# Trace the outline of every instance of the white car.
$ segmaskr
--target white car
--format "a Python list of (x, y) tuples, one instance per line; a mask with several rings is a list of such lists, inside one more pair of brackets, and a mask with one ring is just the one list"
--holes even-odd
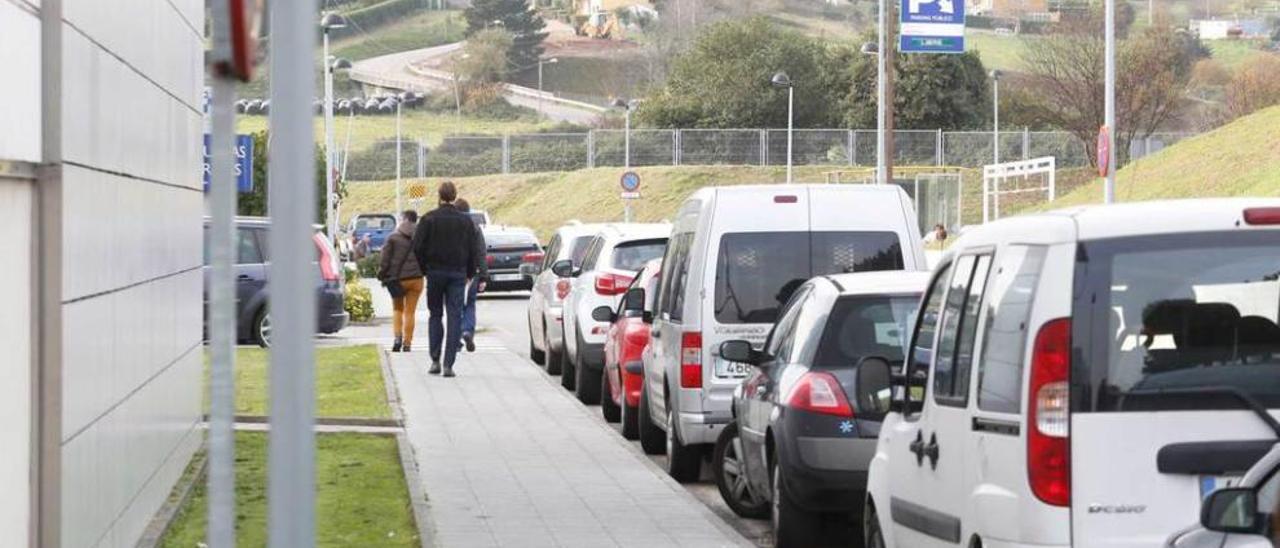
[(780, 309), (794, 290), (813, 276), (854, 272), (926, 269), (913, 203), (899, 187), (890, 185), (761, 185), (700, 188), (679, 209), (665, 257), (653, 320), (652, 340), (644, 360), (645, 378), (638, 413), (641, 444), (648, 453), (668, 453), (668, 472), (679, 481), (694, 481), (698, 477), (703, 453), (714, 444), (722, 428), (731, 421), (733, 391), (750, 372), (750, 365), (719, 358), (720, 344), (728, 340), (746, 340), (760, 348)]
[(574, 265), (568, 260), (553, 263), (551, 269), (558, 275), (571, 280), (571, 288), (563, 307), (563, 342), (565, 350), (561, 366), (562, 386), (575, 391), (579, 400), (587, 404), (600, 404), (601, 377), (604, 365), (604, 346), (609, 327), (608, 323), (594, 320), (591, 313), (598, 307), (616, 308), (628, 286), (649, 261), (662, 257), (672, 225), (661, 223), (620, 223), (601, 226), (589, 244), (580, 265)]
[(1214, 491), (1203, 503), (1200, 525), (1174, 536), (1169, 542), (1168, 548), (1274, 548), (1280, 545), (1280, 444), (1276, 444), (1270, 452), (1251, 469), (1238, 485)]
[(547, 374), (560, 374), (563, 348), (562, 311), (563, 300), (568, 296), (571, 285), (570, 280), (558, 277), (551, 270), (551, 265), (559, 261), (568, 260), (574, 265), (580, 265), (588, 245), (601, 225), (572, 222), (557, 229), (547, 246), (541, 264), (521, 266), (522, 272), (534, 277), (527, 311), (530, 340), (530, 356), (535, 363), (546, 366)]
[(1196, 521), (1203, 498), (1219, 486), (1232, 484), (1271, 446), (1255, 442), (1280, 438), (1274, 419), (1280, 408), (1280, 199), (1233, 199), (1143, 203), (1073, 209), (1003, 220), (968, 230), (943, 257), (922, 302), (904, 370), (896, 379), (891, 412), (886, 416), (869, 473), (864, 529), (867, 545), (908, 548), (971, 546), (1030, 547), (1161, 547), (1173, 533)]

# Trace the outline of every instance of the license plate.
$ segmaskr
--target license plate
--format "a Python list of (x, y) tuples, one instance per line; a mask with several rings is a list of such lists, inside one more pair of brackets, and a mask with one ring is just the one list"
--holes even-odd
[(1200, 493), (1202, 500), (1216, 490), (1239, 485), (1241, 478), (1232, 476), (1200, 476)]
[(496, 274), (492, 276), (492, 280), (496, 282), (515, 281), (520, 281), (523, 277), (522, 275), (517, 273), (518, 274)]
[(750, 372), (751, 366), (743, 363), (728, 361), (721, 358), (717, 357), (715, 363), (715, 376), (725, 378), (744, 378), (748, 376)]

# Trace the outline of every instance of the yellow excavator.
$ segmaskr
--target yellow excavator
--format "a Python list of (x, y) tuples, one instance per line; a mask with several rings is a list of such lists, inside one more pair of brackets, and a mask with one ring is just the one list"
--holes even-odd
[(622, 40), (622, 27), (616, 14), (602, 10), (583, 17), (576, 29), (578, 35), (598, 39), (605, 39)]

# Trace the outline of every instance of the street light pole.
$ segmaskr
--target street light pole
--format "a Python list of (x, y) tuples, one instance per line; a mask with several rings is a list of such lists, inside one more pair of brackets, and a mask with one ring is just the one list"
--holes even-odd
[(1106, 178), (1104, 188), (1104, 203), (1113, 203), (1115, 198), (1115, 176), (1117, 152), (1115, 148), (1115, 135), (1117, 131), (1115, 123), (1115, 86), (1116, 82), (1115, 65), (1116, 48), (1115, 37), (1115, 0), (1105, 0), (1105, 119), (1107, 146), (1107, 163)]
[(329, 50), (329, 30), (345, 28), (347, 23), (344, 17), (335, 13), (326, 13), (319, 22), (322, 29), (322, 69), (324, 73), (324, 100), (323, 104), (325, 143), (324, 163), (326, 184), (325, 189), (326, 194), (325, 201), (326, 207), (325, 224), (327, 236), (331, 241), (335, 241), (336, 233), (336, 222), (334, 208), (334, 190), (335, 184), (333, 171), (334, 153), (333, 118), (333, 79), (334, 61), (330, 59)]
[(787, 139), (787, 165), (786, 180), (787, 184), (793, 183), (793, 141), (794, 119), (794, 83), (785, 72), (779, 72), (774, 75), (771, 82), (774, 86), (787, 88), (788, 92), (788, 116)]
[(543, 103), (544, 100), (543, 95), (544, 91), (543, 80), (543, 68), (544, 64), (554, 64), (558, 63), (558, 58), (543, 59), (539, 57), (537, 66), (538, 70), (538, 89), (539, 93), (538, 100), (538, 110), (539, 114), (543, 114), (544, 110)]
[(998, 70), (991, 70), (991, 76), (993, 83), (993, 131), (992, 135), (993, 143), (993, 164), (1000, 164), (999, 137), (999, 80), (1002, 73)]
[(885, 185), (888, 181), (886, 176), (887, 168), (886, 156), (887, 148), (886, 130), (887, 126), (886, 107), (887, 100), (886, 73), (886, 53), (888, 49), (887, 39), (888, 29), (886, 0), (879, 0), (878, 11), (877, 76), (877, 182)]
[(624, 149), (624, 168), (629, 169), (630, 167), (631, 119), (632, 108), (628, 105), (625, 111)]
[(402, 205), (402, 194), (401, 190), (402, 184), (402, 128), (401, 121), (402, 101), (396, 100), (396, 143), (397, 147), (396, 152), (396, 209), (397, 215), (403, 210)]

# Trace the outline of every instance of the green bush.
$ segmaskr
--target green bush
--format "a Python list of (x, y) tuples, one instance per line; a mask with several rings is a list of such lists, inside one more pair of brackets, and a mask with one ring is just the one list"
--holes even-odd
[(374, 252), (357, 261), (357, 270), (361, 278), (376, 278), (380, 267), (381, 256), (379, 252)]
[(366, 286), (358, 282), (346, 284), (345, 291), (344, 308), (350, 316), (350, 320), (354, 322), (366, 322), (373, 318), (372, 293)]

